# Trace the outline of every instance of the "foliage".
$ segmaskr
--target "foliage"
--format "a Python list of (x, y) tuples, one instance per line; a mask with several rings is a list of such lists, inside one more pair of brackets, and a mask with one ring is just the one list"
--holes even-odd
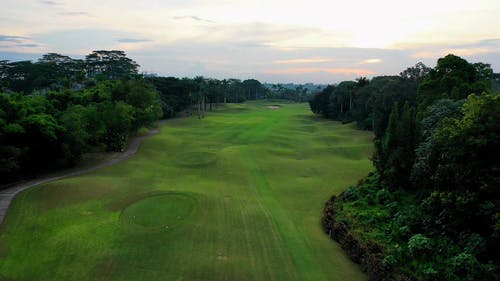
[(194, 91), (194, 85), (191, 79), (180, 79), (173, 77), (147, 77), (146, 81), (150, 82), (156, 89), (160, 98), (161, 107), (163, 112), (163, 117), (167, 118), (176, 116), (175, 114), (183, 111), (189, 108), (192, 103), (193, 98), (191, 93)]
[(397, 76), (382, 76), (375, 77), (370, 81), (365, 78), (359, 78), (356, 82), (350, 81), (344, 81), (337, 85), (330, 85), (314, 96), (309, 102), (312, 111), (325, 117), (347, 123), (355, 121), (360, 129), (369, 130), (373, 130), (376, 136), (379, 137), (383, 134), (388, 124), (389, 117), (394, 101), (404, 105), (407, 101), (411, 106), (415, 105), (417, 85), (413, 80), (404, 78)]
[(385, 278), (389, 280), (396, 280), (402, 275), (418, 280), (496, 280), (498, 276), (498, 264), (494, 258), (495, 253), (486, 248), (491, 246), (486, 238), (482, 235), (468, 231), (453, 235), (436, 226), (432, 220), (441, 221), (419, 204), (420, 200), (414, 191), (392, 191), (386, 200), (369, 200), (385, 190), (376, 173), (372, 174), (357, 186), (349, 188), (336, 199), (335, 220), (346, 224), (348, 231), (361, 243), (374, 243), (380, 246), (385, 256), (382, 262), (390, 271)]
[(328, 111), (327, 109), (329, 104), (329, 99), (335, 88), (334, 86), (330, 85), (329, 85), (319, 93), (316, 94), (309, 102), (310, 107), (312, 112), (323, 115), (325, 117), (327, 117)]
[(432, 70), (432, 69), (428, 67), (424, 64), (420, 62), (415, 65), (415, 66), (407, 68), (407, 69), (400, 73), (400, 76), (404, 78), (412, 81), (418, 85), (422, 82), (422, 80), (426, 78)]
[(409, 187), (408, 179), (411, 171), (415, 156), (414, 152), (417, 140), (417, 134), (415, 116), (415, 110), (406, 102), (401, 111), (397, 102), (395, 102), (390, 116), (388, 126), (382, 139), (377, 139), (375, 143), (376, 151), (374, 158), (374, 163), (383, 181), (391, 187)]
[(447, 118), (459, 118), (463, 116), (461, 109), (464, 102), (463, 100), (455, 101), (448, 99), (437, 100), (432, 106), (427, 107), (420, 122), (420, 132), (421, 130), (420, 142), (415, 150), (415, 162), (413, 165), (410, 178), (415, 186), (429, 186), (430, 182), (429, 182), (432, 171), (432, 167), (434, 167), (438, 157), (434, 137), (435, 132), (443, 126), (443, 121)]
[[(378, 243), (385, 250), (387, 260), (381, 261), (392, 269), (387, 280), (398, 280), (402, 274), (416, 280), (497, 280), (500, 275), (500, 168), (498, 160), (500, 156), (500, 95), (491, 93), (492, 70), (487, 63), (469, 63), (453, 54), (438, 60), (436, 68), (430, 69), (420, 64), (401, 73), (402, 80), (396, 83), (394, 78), (383, 87), (377, 86), (379, 78), (375, 78), (356, 93), (367, 103), (355, 108), (355, 118), (369, 118), (371, 109), (375, 118), (389, 106), (393, 107), (386, 121), (378, 121), (373, 127), (375, 134), (375, 153), (373, 158), (376, 174), (371, 175), (357, 186), (350, 188), (337, 199), (336, 217), (357, 240)], [(387, 210), (388, 214), (384, 220), (379, 219), (382, 210)], [(390, 96), (391, 87), (400, 93)], [(387, 105), (382, 102), (384, 96), (389, 97)], [(357, 124), (367, 125), (366, 121)]]
[(27, 176), (36, 176), (38, 173), (57, 168), (75, 165), (83, 153), (87, 152), (92, 146), (105, 145), (107, 150), (116, 151), (123, 150), (130, 134), (135, 130), (143, 126), (151, 126), (162, 114), (158, 97), (155, 90), (143, 80), (117, 80), (99, 82), (93, 87), (87, 88), (83, 91), (76, 91), (69, 89), (48, 92), (44, 95), (39, 94), (30, 96), (13, 93), (0, 95), (0, 169), (1, 183), (6, 183)]
[(352, 118), (350, 112), (353, 108), (354, 104), (353, 98), (358, 87), (358, 83), (351, 81), (343, 81), (336, 86), (332, 94), (330, 95), (327, 108), (326, 116), (329, 118), (339, 120), (345, 123), (348, 123), (352, 121)]
[(438, 60), (437, 65), (419, 85), (418, 96), (418, 101), (422, 110), (437, 100), (445, 98), (449, 98), (455, 100), (465, 99), (470, 93), (480, 93), (491, 90), (491, 80), (493, 72), (488, 64), (479, 63), (473, 64), (467, 62), (466, 60), (454, 55), (450, 54)]
[(409, 253), (416, 257), (429, 254), (431, 250), (431, 240), (425, 236), (421, 234), (414, 234), (408, 241), (408, 246)]
[(108, 151), (123, 151), (124, 149), (130, 133), (133, 128), (134, 117), (133, 115), (134, 107), (124, 102), (121, 101), (113, 103), (106, 102), (101, 105), (100, 109), (103, 122), (106, 129), (104, 136), (104, 143)]
[(105, 150), (120, 151), (124, 149), (130, 134), (142, 127), (151, 127), (160, 118), (174, 117), (181, 112), (188, 115), (195, 109), (199, 118), (204, 118), (206, 110), (212, 110), (217, 104), (269, 98), (278, 98), (304, 102), (309, 92), (300, 86), (293, 90), (283, 88), (279, 85), (272, 85), (270, 89), (254, 79), (241, 80), (237, 79), (216, 80), (199, 76), (192, 79), (188, 78), (158, 77), (153, 76), (143, 77), (138, 74), (139, 65), (121, 50), (97, 50), (88, 55), (82, 60), (55, 53), (44, 54), (37, 62), (26, 61), (14, 62), (0, 60), (0, 94), (0, 139), (0, 184), (27, 176), (32, 176), (44, 170), (75, 165), (83, 153), (94, 147), (105, 146)]
[(139, 65), (134, 61), (126, 56), (125, 52), (118, 50), (99, 50), (97, 51), (93, 51), (91, 54), (87, 55), (85, 61), (87, 74), (91, 77), (97, 77), (107, 79), (118, 79), (127, 78), (137, 74)]
[(85, 60), (74, 59), (68, 56), (55, 53), (49, 53), (42, 56), (37, 62), (25, 61), (13, 62), (5, 61), (1, 61), (0, 66), (0, 92), (5, 91), (9, 91), (30, 94), (34, 91), (38, 91), (44, 93), (50, 90), (60, 91), (66, 89), (80, 90), (84, 84), (93, 81), (116, 80), (136, 77), (138, 73), (138, 69), (139, 65), (134, 61), (126, 56), (125, 52), (117, 50), (98, 50), (86, 56)]

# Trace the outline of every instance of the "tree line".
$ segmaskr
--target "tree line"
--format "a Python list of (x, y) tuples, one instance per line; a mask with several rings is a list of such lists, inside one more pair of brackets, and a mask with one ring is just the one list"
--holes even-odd
[(205, 112), (218, 104), (233, 103), (240, 103), (249, 100), (258, 100), (262, 99), (273, 100), (288, 100), (296, 102), (305, 102), (309, 100), (313, 92), (299, 85), (294, 89), (289, 89), (284, 87), (280, 84), (263, 84), (257, 80), (253, 79), (242, 80), (238, 79), (225, 79), (221, 80), (199, 76), (192, 78), (158, 77), (152, 76), (144, 79), (154, 85), (159, 94), (165, 118), (173, 117), (180, 112), (187, 111), (191, 113), (196, 113), (199, 118), (203, 118)]
[(100, 147), (110, 151), (122, 151), (131, 133), (141, 127), (152, 126), (162, 113), (155, 89), (138, 76), (138, 64), (127, 57), (123, 51), (108, 51), (102, 50), (93, 52), (81, 60), (54, 53), (45, 54), (37, 62), (25, 61), (16, 62), (0, 61), (0, 185), (54, 169), (75, 165), (83, 153), (88, 152), (91, 148)]
[[(356, 122), (359, 128), (373, 131), (375, 135), (374, 172), (356, 186), (350, 188), (335, 200), (335, 212), (330, 203), (325, 211), (338, 217), (343, 223), (333, 225), (330, 219), (324, 217), (325, 228), (330, 232), (340, 229), (347, 229), (359, 233), (357, 238), (365, 249), (364, 260), (373, 280), (398, 280), (406, 278), (413, 280), (497, 280), (500, 276), (500, 130), (500, 95), (494, 91), (497, 76), (487, 63), (470, 63), (454, 54), (438, 59), (436, 67), (430, 68), (420, 63), (395, 76), (376, 77), (370, 80), (363, 78), (328, 87), (310, 101), (311, 110), (326, 117), (345, 122)], [(369, 249), (381, 249), (382, 254)], [(380, 255), (380, 259), (369, 258)], [(332, 237), (339, 237), (333, 232)]]
[(217, 80), (200, 76), (193, 78), (160, 77), (138, 74), (139, 64), (119, 50), (98, 50), (92, 52), (83, 59), (75, 59), (58, 53), (47, 53), (35, 62), (29, 61), (0, 61), (0, 185), (28, 177), (33, 177), (46, 171), (75, 165), (84, 153), (94, 150), (123, 151), (129, 138), (140, 128), (153, 126), (158, 119), (176, 117), (179, 113), (196, 114), (199, 118), (203, 118), (207, 110), (212, 110), (217, 104), (249, 100), (278, 98), (296, 101), (305, 101), (310, 93), (301, 88), (286, 91), (280, 87), (268, 88), (255, 79), (240, 80), (236, 79)]
[(20, 93), (0, 94), (0, 175), (1, 183), (11, 182), (22, 178), (35, 176), (42, 172), (63, 167), (74, 166), (83, 154), (93, 148), (101, 147), (109, 151), (120, 151), (124, 149), (130, 135), (141, 127), (150, 127), (163, 115), (156, 91), (143, 80), (109, 80), (100, 82), (86, 88), (82, 91), (67, 89), (60, 91), (49, 91), (44, 94), (25, 95)]
[(12, 62), (5, 60), (0, 60), (0, 88), (2, 92), (14, 92), (28, 94), (38, 91), (44, 92), (52, 90), (56, 91), (71, 88), (80, 89), (84, 87), (86, 82), (132, 78), (138, 75), (138, 71), (139, 65), (134, 61), (126, 56), (125, 52), (118, 50), (97, 50), (86, 56), (85, 59), (75, 59), (61, 54), (53, 53), (49, 53), (42, 56), (37, 62), (27, 61), (20, 61)]

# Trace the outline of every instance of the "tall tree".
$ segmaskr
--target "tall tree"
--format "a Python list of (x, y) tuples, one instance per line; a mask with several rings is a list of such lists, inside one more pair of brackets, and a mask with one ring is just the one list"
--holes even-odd
[(415, 157), (414, 151), (417, 141), (417, 136), (415, 114), (414, 110), (407, 101), (401, 109), (396, 101), (395, 102), (390, 116), (388, 126), (383, 137), (376, 142), (376, 150), (374, 163), (383, 181), (393, 189), (400, 188), (410, 189), (409, 180), (411, 171)]
[(37, 64), (43, 65), (47, 70), (53, 78), (52, 84), (57, 84), (61, 88), (62, 86), (67, 87), (72, 87), (74, 83), (82, 83), (84, 79), (85, 73), (85, 66), (83, 60), (74, 59), (68, 56), (63, 55), (56, 53), (49, 53), (44, 55), (38, 60)]
[(200, 119), (204, 118), (205, 110), (206, 89), (206, 80), (203, 76), (198, 76), (194, 78), (194, 80), (196, 87), (196, 96), (197, 110), (198, 118)]
[(330, 97), (334, 91), (335, 87), (336, 86), (330, 85), (327, 86), (327, 87), (320, 92), (313, 96), (313, 97), (309, 102), (310, 107), (313, 113), (324, 115), (322, 116), (326, 117), (329, 117), (328, 110), (329, 103)]
[(432, 69), (421, 62), (420, 62), (415, 65), (415, 66), (407, 68), (407, 69), (400, 73), (400, 76), (405, 79), (407, 79), (413, 81), (418, 85), (424, 79), (428, 76)]
[(247, 79), (242, 82), (242, 88), (243, 86), (245, 92), (245, 96), (247, 100), (255, 100), (265, 96), (266, 90), (263, 86), (258, 80), (252, 79)]
[(425, 108), (437, 100), (444, 98), (449, 98), (454, 100), (465, 99), (469, 94), (487, 92), (491, 91), (491, 81), (492, 71), (488, 64), (470, 64), (464, 59), (454, 55), (451, 54), (439, 59), (437, 65), (422, 82), (419, 86), (418, 95), (418, 102), (421, 109)]
[(86, 56), (85, 64), (86, 62), (87, 75), (90, 77), (94, 77), (98, 75), (102, 75), (109, 79), (118, 79), (131, 76), (138, 74), (138, 70), (139, 66), (136, 62), (131, 59), (127, 57), (124, 51), (116, 50), (97, 50), (99, 51), (94, 51), (90, 54)]

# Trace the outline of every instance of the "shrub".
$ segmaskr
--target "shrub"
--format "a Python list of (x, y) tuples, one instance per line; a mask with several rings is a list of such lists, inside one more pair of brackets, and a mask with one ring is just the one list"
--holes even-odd
[(480, 253), (484, 251), (485, 243), (485, 242), (484, 238), (480, 235), (476, 233), (471, 233), (473, 234), (463, 234), (459, 236), (459, 245), (463, 247), (465, 252), (471, 254), (475, 255)]
[(427, 264), (422, 270), (421, 272), (423, 276), (424, 280), (439, 280), (438, 275), (438, 271), (431, 265)]
[(395, 256), (391, 255), (387, 255), (383, 260), (383, 265), (389, 268), (393, 268), (397, 263), (397, 260)]
[(472, 255), (468, 253), (460, 253), (449, 260), (450, 267), (453, 271), (453, 273), (463, 280), (476, 280), (475, 278), (478, 274), (480, 269), (480, 265), (477, 259)]
[(393, 233), (397, 236), (395, 237), (400, 237), (404, 238), (407, 237), (411, 234), (411, 230), (410, 227), (405, 225), (406, 226), (402, 226), (397, 229), (396, 233)]
[(376, 196), (376, 202), (380, 204), (384, 204), (390, 201), (392, 201), (392, 194), (386, 189), (384, 188), (377, 191)]
[(343, 193), (343, 199), (346, 201), (353, 201), (358, 199), (359, 197), (359, 192), (357, 187), (351, 186)]
[(144, 136), (148, 134), (149, 133), (149, 129), (145, 127), (142, 127), (138, 129), (136, 135), (139, 136)]
[(421, 234), (415, 234), (409, 239), (408, 244), (408, 249), (412, 255), (416, 257), (424, 255), (428, 253), (431, 249), (431, 240), (425, 236)]

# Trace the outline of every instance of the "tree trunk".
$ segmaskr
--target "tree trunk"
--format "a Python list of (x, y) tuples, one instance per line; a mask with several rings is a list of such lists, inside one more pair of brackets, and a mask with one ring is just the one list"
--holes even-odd
[(201, 119), (201, 101), (200, 99), (197, 103), (197, 107), (198, 119)]
[(372, 114), (372, 132), (374, 132), (375, 118), (375, 112), (373, 109)]
[(202, 118), (204, 118), (205, 110), (206, 110), (205, 95), (203, 95), (202, 100)]

